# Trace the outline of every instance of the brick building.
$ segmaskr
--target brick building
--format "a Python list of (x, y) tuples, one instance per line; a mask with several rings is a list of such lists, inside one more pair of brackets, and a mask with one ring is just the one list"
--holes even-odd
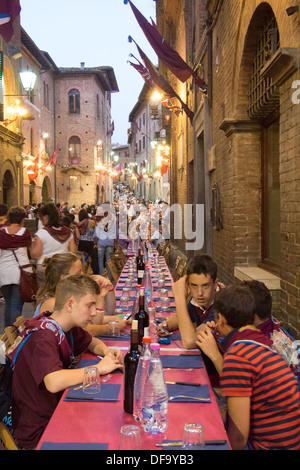
[[(100, 164), (109, 164), (111, 148), (111, 93), (119, 91), (114, 71), (111, 67), (101, 67), (87, 68), (81, 63), (81, 67), (69, 69), (58, 68), (47, 52), (41, 51), (21, 25), (19, 16), (14, 22), (14, 35), (8, 43), (0, 35), (1, 70), (1, 85), (0, 112), (3, 114), (0, 119), (0, 201), (9, 205), (24, 205), (41, 202), (67, 202), (78, 205), (84, 202), (91, 204), (112, 200), (113, 182), (111, 178), (98, 172)], [(34, 88), (30, 93), (26, 93), (21, 84), (19, 72), (27, 69), (36, 73), (36, 82)], [(58, 147), (57, 166), (46, 165), (47, 161)]]
[(111, 124), (111, 93), (119, 91), (114, 72), (111, 67), (101, 67), (87, 68), (83, 62), (79, 68), (59, 68), (55, 76), (55, 108), (56, 138), (59, 149), (59, 157), (56, 172), (57, 201), (67, 201), (71, 204), (79, 205), (84, 202), (90, 204), (95, 203), (99, 204), (107, 200), (111, 200), (112, 186), (112, 179), (96, 171), (99, 164), (110, 164), (111, 142), (111, 135), (109, 131)]
[(168, 171), (162, 175), (160, 169), (160, 165), (156, 150), (159, 145), (164, 141), (167, 145), (170, 140), (170, 112), (153, 98), (153, 92), (146, 83), (142, 89), (135, 105), (129, 115), (130, 126), (128, 141), (130, 145), (130, 157), (138, 175), (142, 177), (131, 181), (131, 185), (137, 195), (149, 201), (161, 200), (169, 202), (169, 176)]
[[(274, 313), (296, 337), (300, 335), (300, 273), (299, 269), (300, 253), (300, 194), (299, 190), (300, 168), (299, 141), (300, 128), (299, 86), (299, 1), (271, 0), (264, 2), (257, 0), (191, 0), (157, 0), (157, 22), (160, 33), (205, 80), (208, 85), (208, 93), (205, 97), (191, 79), (182, 84), (161, 64), (160, 69), (180, 95), (195, 112), (194, 125), (190, 125), (186, 117), (172, 118), (171, 202), (205, 204), (205, 243), (202, 250), (211, 253), (218, 265), (220, 279), (227, 284), (245, 279), (260, 279), (273, 291)], [(177, 248), (189, 256), (191, 252), (185, 252), (185, 240), (176, 243)]]

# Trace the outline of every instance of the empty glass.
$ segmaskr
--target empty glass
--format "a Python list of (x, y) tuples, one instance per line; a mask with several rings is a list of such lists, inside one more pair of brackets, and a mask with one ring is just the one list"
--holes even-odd
[(129, 297), (127, 296), (122, 296), (120, 299), (120, 304), (119, 304), (121, 308), (126, 309), (128, 309), (129, 303)]
[(132, 425), (125, 425), (121, 427), (120, 433), (119, 450), (140, 450), (141, 448), (141, 437), (140, 428), (136, 426)]
[(132, 287), (132, 279), (128, 278), (126, 278), (125, 281), (125, 287)]
[(120, 326), (118, 321), (110, 321), (108, 324), (108, 336), (117, 337), (120, 335)]
[(170, 307), (170, 301), (169, 297), (162, 297), (161, 300), (161, 307), (162, 311), (165, 311), (169, 309)]
[(82, 389), (84, 393), (89, 394), (96, 394), (100, 393), (101, 385), (101, 383), (99, 371), (97, 367), (93, 366), (89, 366), (84, 369), (83, 385)]
[(197, 423), (188, 423), (184, 425), (183, 438), (183, 449), (191, 450), (195, 449), (200, 449), (205, 447), (204, 432), (203, 427), (201, 424)]

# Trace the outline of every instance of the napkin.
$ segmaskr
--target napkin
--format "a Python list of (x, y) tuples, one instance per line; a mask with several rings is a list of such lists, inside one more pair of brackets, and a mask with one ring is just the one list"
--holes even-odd
[(177, 333), (173, 333), (171, 337), (170, 336), (171, 340), (175, 341), (177, 340), (181, 340), (181, 335), (178, 331)]
[(163, 368), (198, 368), (203, 368), (203, 362), (200, 354), (196, 356), (194, 356), (186, 354), (186, 355), (182, 356), (166, 355), (160, 355), (160, 358), (162, 362)]
[[(163, 288), (164, 289), (169, 290), (167, 291), (172, 291), (172, 285), (168, 285), (168, 282)], [(161, 290), (162, 288), (163, 287), (159, 287), (158, 285), (153, 285), (153, 290)]]
[(101, 384), (100, 393), (94, 395), (86, 394), (82, 389), (74, 390), (77, 386), (70, 388), (65, 397), (63, 401), (86, 401), (91, 402), (89, 401), (96, 402), (114, 402), (118, 401), (118, 397), (121, 385), (119, 384)]
[(156, 305), (156, 311), (159, 312), (176, 312), (176, 307), (172, 306), (168, 307), (168, 308), (164, 310), (163, 311), (161, 307), (157, 307)]
[[(194, 450), (230, 450), (230, 448), (228, 442), (225, 442), (227, 443), (221, 445), (211, 444), (208, 445), (206, 444), (205, 448), (201, 447), (193, 449)], [(176, 443), (179, 441), (173, 440), (163, 440), (162, 445), (162, 449), (165, 450), (178, 450), (176, 451), (182, 450), (182, 447), (180, 446), (173, 446), (175, 447), (168, 445), (169, 446), (164, 446), (164, 444), (173, 443), (173, 442)]]
[[(116, 294), (116, 300), (120, 300), (122, 296), (122, 294)], [(129, 299), (131, 301), (133, 301), (135, 298), (135, 296), (130, 296)]]
[(169, 402), (184, 402), (189, 403), (187, 402), (194, 403), (210, 403), (212, 400), (206, 401), (206, 400), (202, 402), (198, 400), (193, 399), (192, 397), (203, 398), (205, 399), (210, 398), (209, 388), (207, 384), (202, 385), (199, 387), (190, 386), (186, 385), (174, 384), (167, 384), (168, 395), (169, 397), (173, 396), (182, 395), (187, 396), (192, 398), (180, 397), (172, 399), (174, 400), (169, 400)]
[(122, 334), (121, 332), (120, 336), (116, 337), (110, 336), (100, 336), (97, 338), (103, 341), (113, 340), (114, 341), (126, 341), (130, 340), (130, 334)]
[(107, 450), (108, 448), (108, 443), (90, 443), (68, 442), (61, 443), (55, 442), (44, 442), (41, 447), (40, 450)]

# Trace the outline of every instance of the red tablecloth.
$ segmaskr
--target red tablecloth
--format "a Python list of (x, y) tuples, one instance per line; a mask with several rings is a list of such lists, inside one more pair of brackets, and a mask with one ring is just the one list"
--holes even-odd
[[(106, 402), (70, 402), (64, 401), (65, 392), (52, 417), (39, 443), (38, 450), (44, 442), (53, 442), (108, 443), (108, 450), (118, 450), (120, 429), (123, 424), (136, 424), (132, 415), (126, 413), (123, 409), (123, 373), (114, 373), (108, 383), (116, 383), (121, 384), (118, 401), (110, 403)], [(193, 422), (199, 422), (204, 426), (205, 439), (210, 440), (223, 439), (227, 440), (227, 435), (225, 431), (219, 410), (205, 367), (191, 371), (183, 370), (168, 370), (164, 372), (166, 381), (200, 382), (202, 384), (208, 384), (210, 392), (211, 403), (179, 403), (169, 402), (168, 409), (168, 427), (165, 435), (151, 436), (142, 432), (142, 449), (162, 450), (155, 444), (160, 443), (165, 439), (170, 440), (182, 440), (184, 423)], [(184, 353), (193, 354), (182, 349), (181, 341), (177, 340), (168, 345), (161, 345), (161, 354), (178, 355)], [(119, 347), (125, 355), (129, 346), (129, 342), (107, 340), (105, 344), (109, 346)], [(154, 326), (150, 329), (153, 342), (157, 341)], [(91, 358), (91, 355), (85, 355), (86, 358)]]

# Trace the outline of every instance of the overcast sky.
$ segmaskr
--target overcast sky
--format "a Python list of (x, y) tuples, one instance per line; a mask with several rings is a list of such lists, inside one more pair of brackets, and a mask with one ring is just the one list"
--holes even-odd
[[(152, 61), (157, 64), (157, 57), (144, 35), (136, 20), (129, 4), (124, 5), (123, 0), (21, 0), (21, 24), (31, 38), (40, 49), (48, 52), (58, 67), (80, 67), (80, 63), (85, 62), (86, 67), (101, 66), (113, 66), (120, 92), (112, 95), (112, 117), (115, 123), (115, 131), (112, 139), (112, 143), (127, 144), (128, 115), (136, 103), (144, 82), (138, 72), (131, 66), (127, 62), (130, 52), (140, 59), (138, 52), (134, 43), (127, 42), (130, 34)], [(148, 20), (156, 20), (155, 8), (157, 4), (152, 0), (133, 0), (134, 4)]]

